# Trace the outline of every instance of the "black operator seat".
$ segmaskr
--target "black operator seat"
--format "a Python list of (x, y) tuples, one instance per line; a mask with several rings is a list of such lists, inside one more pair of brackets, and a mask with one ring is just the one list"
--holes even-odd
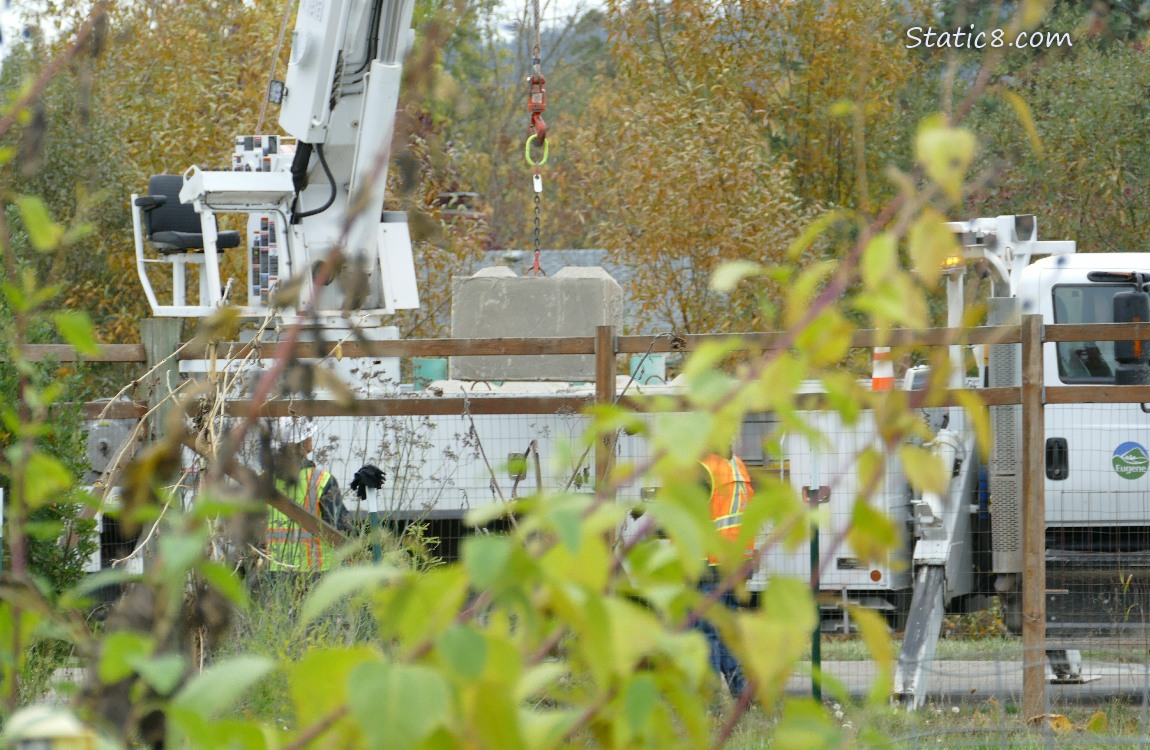
[[(179, 194), (184, 182), (182, 175), (154, 175), (148, 181), (148, 195), (137, 197), (136, 204), (142, 210), (144, 235), (161, 254), (172, 254), (204, 249), (204, 241), (200, 217), (192, 205), (180, 203)], [(217, 250), (223, 250), (240, 246), (239, 231), (224, 231), (217, 234)]]

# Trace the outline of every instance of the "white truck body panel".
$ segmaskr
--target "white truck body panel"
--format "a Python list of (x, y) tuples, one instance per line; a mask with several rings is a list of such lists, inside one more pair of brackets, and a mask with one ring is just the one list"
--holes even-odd
[[(1147, 449), (1150, 444), (1150, 417), (1139, 404), (1050, 404), (1045, 407), (1046, 440), (1065, 438), (1069, 453), (1066, 479), (1046, 478), (1047, 525), (1053, 527), (1113, 526), (1150, 526), (1150, 478), (1147, 474)], [(1122, 273), (1148, 268), (1150, 256), (1140, 253), (1101, 253), (1039, 259), (1025, 270), (1018, 291), (1023, 310), (1040, 313), (1047, 323), (1113, 323), (1113, 293), (1132, 290), (1132, 284), (1091, 281), (1087, 274), (1100, 271)], [(1113, 384), (1114, 343), (1102, 341), (1044, 345), (1044, 379), (1047, 386), (1094, 384)], [(1086, 363), (1094, 346), (1101, 360), (1092, 371)]]

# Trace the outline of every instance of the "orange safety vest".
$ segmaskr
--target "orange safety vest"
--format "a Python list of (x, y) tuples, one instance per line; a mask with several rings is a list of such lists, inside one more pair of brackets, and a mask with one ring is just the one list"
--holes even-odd
[[(321, 571), (329, 569), (334, 558), (332, 547), (273, 507), (269, 509), (266, 543), (267, 553), (273, 560), (301, 571)], [(277, 480), (277, 489), (316, 517), (320, 517), (319, 499), (331, 476), (328, 472), (309, 467), (301, 470), (298, 482), (290, 488)]]
[[(700, 461), (707, 472), (711, 487), (710, 510), (711, 518), (721, 536), (730, 540), (736, 540), (741, 530), (744, 511), (754, 494), (748, 471), (743, 461), (735, 455), (728, 460), (716, 454), (709, 454)], [(748, 554), (753, 551), (754, 541), (752, 538), (748, 544)]]

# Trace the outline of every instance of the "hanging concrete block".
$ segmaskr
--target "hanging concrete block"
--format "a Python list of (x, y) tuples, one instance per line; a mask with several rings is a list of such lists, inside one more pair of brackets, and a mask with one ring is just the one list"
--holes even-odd
[[(593, 336), (598, 325), (622, 326), (623, 296), (621, 287), (604, 269), (597, 267), (566, 267), (551, 277), (521, 277), (507, 267), (494, 267), (481, 270), (471, 277), (454, 280), (452, 312), (452, 337), (457, 338), (526, 338)], [(551, 355), (547, 356), (494, 356), (452, 357), (450, 364), (451, 378), (463, 380), (498, 380), (589, 381), (594, 379), (594, 355)]]

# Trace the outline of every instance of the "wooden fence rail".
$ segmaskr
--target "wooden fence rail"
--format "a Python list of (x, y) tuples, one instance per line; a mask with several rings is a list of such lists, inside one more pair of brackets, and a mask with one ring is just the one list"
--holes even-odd
[[(378, 341), (321, 342), (318, 346), (313, 342), (297, 343), (296, 355), (406, 357), (430, 357), (515, 355), (530, 356), (572, 354), (592, 355), (596, 352), (595, 335), (545, 338), (402, 339)], [(1021, 343), (1020, 326), (983, 326), (968, 329), (933, 328), (921, 330), (897, 329), (888, 331), (858, 330), (851, 337), (851, 347), (871, 348), (877, 345), (901, 347), (960, 344)], [(619, 335), (614, 337), (615, 354), (690, 352), (709, 342), (741, 341), (740, 349), (766, 351), (788, 347), (791, 336), (780, 331), (723, 334)], [(1059, 324), (1042, 326), (1042, 342), (1113, 341), (1139, 339), (1150, 340), (1150, 323), (1077, 325)], [(60, 344), (22, 346), (22, 353), (31, 361), (146, 362), (144, 344), (103, 344), (96, 355), (78, 355), (71, 346)], [(182, 360), (207, 358), (214, 351), (216, 357), (245, 357), (257, 350), (262, 358), (274, 358), (283, 353), (283, 345), (276, 343), (218, 342), (211, 347), (188, 343), (178, 357)]]

